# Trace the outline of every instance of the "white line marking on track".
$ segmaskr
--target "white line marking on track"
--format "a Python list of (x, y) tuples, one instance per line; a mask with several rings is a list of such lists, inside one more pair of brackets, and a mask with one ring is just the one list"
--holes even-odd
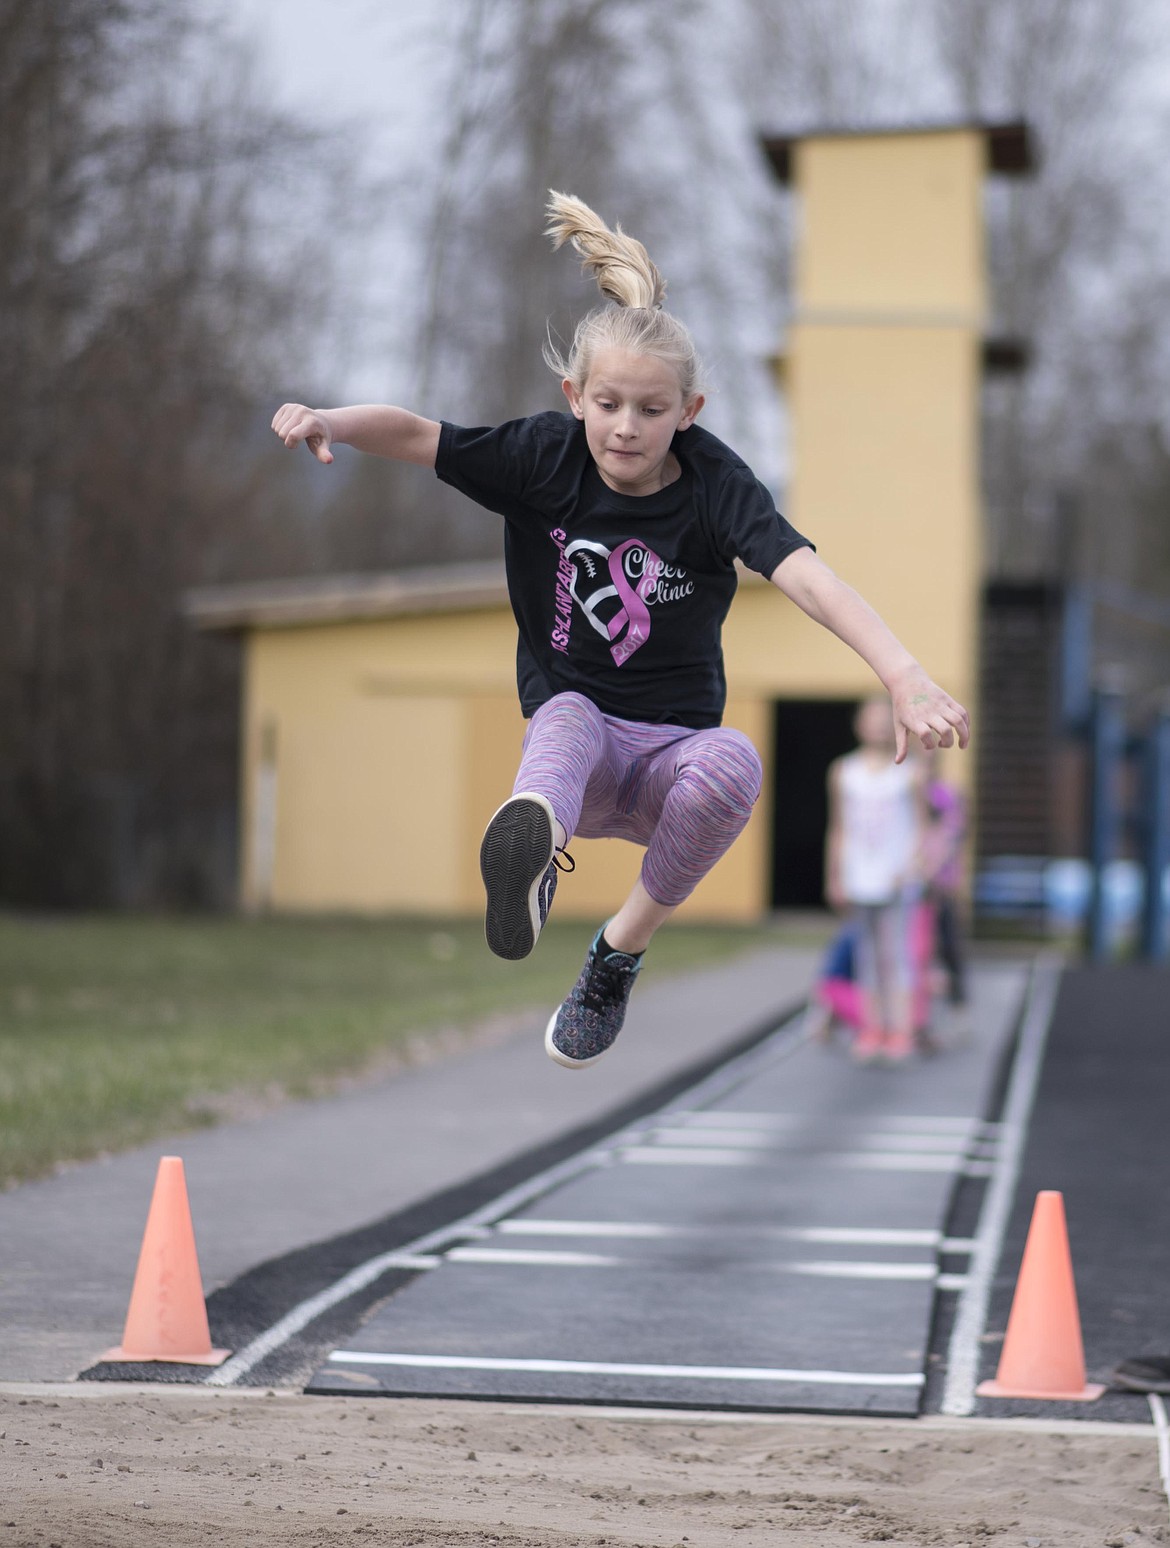
[(952, 1251), (970, 1250), (970, 1242), (947, 1248), (938, 1230), (911, 1228), (798, 1227), (736, 1226), (726, 1224), (682, 1225), (663, 1223), (582, 1221), (538, 1218), (500, 1220), (495, 1230), (500, 1234), (568, 1237), (671, 1238), (695, 1236), (714, 1239), (745, 1236), (750, 1239), (785, 1240), (847, 1245), (917, 1246), (930, 1249), (940, 1246)]
[[(832, 1137), (821, 1131), (799, 1135), (783, 1132), (770, 1133), (758, 1130), (675, 1127), (651, 1130), (652, 1142), (667, 1147), (703, 1148), (707, 1147), (751, 1150), (772, 1149), (789, 1153), (795, 1148), (816, 1153), (833, 1149)], [(953, 1135), (935, 1135), (876, 1130), (848, 1133), (848, 1144), (851, 1148), (885, 1150), (901, 1153), (926, 1152), (954, 1154), (958, 1146)]]
[(944, 1136), (874, 1131), (860, 1134), (849, 1143), (859, 1146), (906, 1152), (953, 1152), (964, 1147), (963, 1136)]
[(1156, 1433), (1159, 1469), (1164, 1494), (1170, 1507), (1170, 1429), (1163, 1400), (1158, 1394), (1148, 1393), (1148, 1402)]
[(966, 1416), (974, 1412), (980, 1348), (990, 1301), (992, 1285), (1010, 1215), (1030, 1117), (1042, 1067), (1045, 1044), (1056, 1001), (1061, 965), (1058, 957), (1046, 954), (1035, 962), (1001, 1121), (1001, 1151), (983, 1200), (966, 1287), (961, 1293), (948, 1351), (946, 1383), (940, 1408), (943, 1415)]
[(623, 1265), (632, 1261), (612, 1256), (582, 1252), (482, 1247), (453, 1247), (446, 1255), (447, 1261), (459, 1263), (575, 1267), (610, 1267)]
[(937, 1246), (941, 1234), (935, 1229), (898, 1228), (812, 1227), (778, 1228), (777, 1233), (792, 1240), (845, 1245), (861, 1245), (918, 1246), (929, 1249)]
[(915, 1153), (876, 1151), (830, 1154), (822, 1158), (827, 1162), (855, 1169), (865, 1169), (899, 1171), (928, 1171), (949, 1172), (960, 1168), (964, 1159), (963, 1152)]
[[(684, 1166), (731, 1166), (748, 1167), (772, 1164), (772, 1158), (757, 1149), (738, 1149), (697, 1146), (663, 1146), (630, 1144), (617, 1153), (622, 1162), (639, 1165)], [(817, 1163), (862, 1170), (951, 1172), (961, 1169), (965, 1158), (963, 1152), (951, 1151), (924, 1154), (916, 1152), (840, 1152), (826, 1151), (804, 1158)]]
[(936, 1264), (932, 1263), (907, 1263), (849, 1260), (843, 1259), (771, 1264), (774, 1269), (815, 1277), (880, 1280), (917, 1281), (935, 1281), (937, 1274)]
[(803, 1384), (890, 1387), (920, 1387), (924, 1381), (923, 1373), (876, 1373), (736, 1367), (664, 1365), (585, 1361), (389, 1353), (337, 1350), (328, 1357), (333, 1363), (437, 1369), (505, 1371), (593, 1375), (624, 1375), (654, 1378), (797, 1383)]
[(746, 1150), (787, 1149), (799, 1142), (796, 1136), (781, 1131), (773, 1132), (759, 1130), (676, 1127), (678, 1128), (653, 1128), (649, 1137), (653, 1143), (665, 1146), (684, 1147), (699, 1149), (710, 1147), (736, 1148)]
[(531, 1236), (607, 1237), (637, 1239), (665, 1239), (704, 1233), (705, 1228), (664, 1224), (629, 1222), (605, 1222), (520, 1218), (500, 1221), (495, 1229), (501, 1234)]
[[(769, 1130), (806, 1126), (810, 1123), (810, 1114), (778, 1114), (728, 1110), (708, 1108), (700, 1111), (671, 1111), (672, 1117), (696, 1128), (727, 1128)], [(901, 1132), (936, 1134), (962, 1138), (971, 1131), (990, 1127), (977, 1118), (949, 1116), (936, 1117), (921, 1115), (882, 1115), (875, 1120), (881, 1128)], [(822, 1122), (833, 1125), (852, 1127), (857, 1120), (831, 1115), (823, 1120), (814, 1120), (819, 1126)]]
[[(841, 1259), (831, 1260), (757, 1260), (734, 1260), (741, 1271), (775, 1272), (826, 1278), (893, 1281), (933, 1281), (937, 1275), (934, 1262), (889, 1262)], [(454, 1247), (446, 1255), (447, 1262), (485, 1265), (590, 1268), (679, 1268), (675, 1261), (572, 1252), (482, 1247)], [(713, 1258), (697, 1266), (704, 1271), (729, 1260)]]

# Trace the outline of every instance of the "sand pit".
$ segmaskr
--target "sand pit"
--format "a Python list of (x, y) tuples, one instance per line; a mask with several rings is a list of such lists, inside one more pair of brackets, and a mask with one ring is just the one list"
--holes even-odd
[(878, 1542), (909, 1547), (1001, 1544), (1033, 1548), (1161, 1543), (1169, 1535), (1152, 1428), (939, 1421), (897, 1422), (787, 1418), (757, 1423), (573, 1409), (229, 1393), (157, 1387), (141, 1391), (95, 1386), (8, 1390), (0, 1394), (0, 1544), (46, 1548), (187, 1548), (215, 1543), (293, 1548), (372, 1543), (388, 1547), (497, 1544), (510, 1548), (674, 1548), (802, 1542), (827, 1548)]

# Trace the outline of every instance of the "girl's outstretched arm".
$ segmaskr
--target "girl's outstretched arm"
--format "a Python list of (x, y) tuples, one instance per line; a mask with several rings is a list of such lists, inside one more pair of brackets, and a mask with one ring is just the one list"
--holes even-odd
[(331, 446), (335, 443), (347, 444), (372, 455), (434, 467), (439, 444), (440, 424), (391, 405), (356, 405), (323, 410), (288, 402), (273, 417), (272, 428), (290, 449), (303, 442), (320, 462), (327, 464), (333, 461)]
[(906, 756), (908, 733), (918, 737), (924, 749), (969, 745), (969, 718), (966, 709), (932, 681), (868, 603), (806, 547), (787, 555), (769, 579), (813, 620), (825, 626), (866, 661), (890, 695), (893, 707), (897, 742), (895, 762), (901, 763)]

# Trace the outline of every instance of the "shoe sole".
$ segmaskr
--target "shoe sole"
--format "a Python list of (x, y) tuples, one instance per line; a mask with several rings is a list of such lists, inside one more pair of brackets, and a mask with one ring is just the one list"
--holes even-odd
[(553, 1061), (566, 1068), (576, 1070), (583, 1069), (595, 1064), (610, 1052), (610, 1048), (606, 1048), (600, 1053), (586, 1059), (574, 1059), (561, 1052), (556, 1046), (553, 1040), (553, 1034), (560, 1007), (555, 1011), (546, 1026), (545, 1039), (545, 1049), (547, 1054)]
[(490, 819), (481, 842), (480, 869), (486, 893), (485, 935), (490, 951), (506, 960), (521, 960), (531, 953), (541, 929), (539, 913), (539, 888), (555, 850), (553, 810), (550, 803), (538, 795), (522, 795), (505, 802)]

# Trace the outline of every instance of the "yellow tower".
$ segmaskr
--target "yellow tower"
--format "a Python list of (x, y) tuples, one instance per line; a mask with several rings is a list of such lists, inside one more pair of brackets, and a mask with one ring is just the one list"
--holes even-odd
[[(777, 175), (796, 194), (794, 280), (786, 345), (778, 361), (791, 434), (786, 515), (816, 541), (821, 557), (864, 594), (934, 677), (978, 715), (978, 619), (983, 576), (980, 483), (980, 398), (988, 361), (1010, 363), (1009, 351), (989, 347), (983, 192), (987, 172), (1020, 173), (1029, 169), (1029, 146), (1024, 126), (964, 126), (764, 137), (763, 146)], [(798, 630), (805, 686), (787, 690), (795, 697), (856, 698), (874, 687), (857, 658), (809, 635), (801, 620)], [(974, 764), (969, 759), (950, 759), (947, 775), (969, 785)]]
[(987, 171), (1024, 171), (1028, 154), (1023, 126), (950, 128), (765, 138), (764, 146), (779, 177), (793, 186), (798, 202), (794, 294), (782, 374), (790, 422), (791, 471), (787, 512), (798, 527), (815, 535), (822, 554), (852, 580), (953, 694), (970, 702), (977, 693), (975, 635), (982, 570), (979, 477), (980, 396), (988, 330), (982, 183)]

